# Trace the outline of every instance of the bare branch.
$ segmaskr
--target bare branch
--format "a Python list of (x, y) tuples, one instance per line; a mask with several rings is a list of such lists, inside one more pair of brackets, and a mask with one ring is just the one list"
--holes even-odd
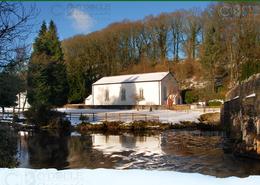
[(26, 39), (27, 39), (31, 32), (33, 26), (31, 22), (36, 15), (36, 11), (35, 7), (31, 6), (30, 8), (25, 8), (25, 6), (20, 2), (9, 2), (1, 1), (0, 4), (0, 68), (2, 68), (8, 65), (8, 63), (12, 62), (16, 56), (16, 52), (17, 48), (20, 48), (25, 46)]

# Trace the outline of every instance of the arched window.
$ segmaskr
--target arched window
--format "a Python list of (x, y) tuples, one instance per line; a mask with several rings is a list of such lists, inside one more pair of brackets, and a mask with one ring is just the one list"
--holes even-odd
[(167, 100), (167, 87), (165, 85), (163, 88), (163, 99), (166, 100)]
[(107, 88), (105, 91), (105, 101), (109, 101), (109, 90)]
[(143, 88), (140, 88), (139, 91), (139, 97), (142, 99), (144, 99), (143, 90)]
[(126, 99), (126, 91), (123, 87), (121, 90), (121, 101), (125, 101)]

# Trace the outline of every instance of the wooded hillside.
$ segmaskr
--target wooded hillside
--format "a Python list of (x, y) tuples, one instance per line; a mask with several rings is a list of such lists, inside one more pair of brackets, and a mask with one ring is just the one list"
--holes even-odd
[[(121, 74), (139, 73), (157, 71), (165, 71), (169, 70), (174, 72), (183, 89), (194, 89), (193, 92), (200, 99), (221, 98), (228, 89), (232, 87), (237, 83), (255, 73), (260, 72), (260, 14), (255, 13), (254, 9), (259, 8), (259, 4), (255, 3), (216, 3), (206, 8), (203, 12), (197, 9), (187, 10), (181, 10), (170, 13), (163, 13), (157, 16), (147, 16), (142, 20), (133, 22), (126, 20), (112, 24), (102, 30), (85, 35), (78, 35), (74, 37), (63, 41), (62, 44), (67, 70), (69, 84), (70, 88), (69, 97), (69, 102), (81, 102), (91, 91), (91, 84), (102, 76)], [(228, 15), (223, 13), (223, 7), (230, 11)], [(240, 13), (235, 14), (233, 10), (240, 10)]]

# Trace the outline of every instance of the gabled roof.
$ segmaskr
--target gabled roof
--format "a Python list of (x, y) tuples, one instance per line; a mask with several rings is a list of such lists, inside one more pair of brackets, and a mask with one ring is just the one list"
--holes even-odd
[(104, 77), (95, 82), (93, 85), (109, 84), (126, 83), (142, 82), (157, 81), (161, 81), (165, 76), (169, 74), (169, 72), (156, 72), (152, 73), (148, 73), (138, 74), (124, 75), (114, 76)]

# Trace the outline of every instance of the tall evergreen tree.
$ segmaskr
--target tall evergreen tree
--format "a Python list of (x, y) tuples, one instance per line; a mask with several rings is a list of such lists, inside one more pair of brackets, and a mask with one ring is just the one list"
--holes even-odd
[(57, 30), (55, 25), (53, 21), (51, 21), (48, 30), (45, 21), (42, 25), (38, 35), (33, 46), (33, 52), (29, 63), (28, 74), (28, 100), (31, 105), (35, 107), (42, 106), (52, 107), (64, 105), (67, 101), (68, 87), (66, 73), (66, 69), (64, 63), (63, 57), (63, 53), (61, 48), (61, 44), (57, 35)]

